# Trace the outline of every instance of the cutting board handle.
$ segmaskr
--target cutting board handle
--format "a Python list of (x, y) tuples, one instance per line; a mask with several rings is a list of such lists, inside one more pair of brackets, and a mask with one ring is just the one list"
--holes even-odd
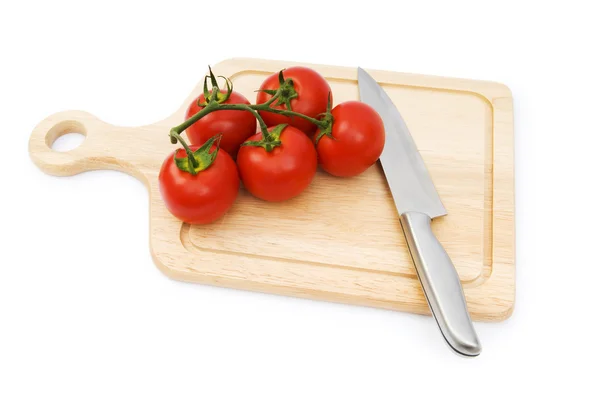
[[(82, 111), (64, 111), (52, 115), (43, 120), (34, 128), (29, 141), (29, 150), (32, 160), (40, 169), (49, 174), (60, 176), (68, 176), (87, 171), (105, 169), (125, 171), (135, 175), (139, 171), (135, 161), (135, 153), (139, 151), (139, 132), (135, 133), (135, 129), (115, 126), (104, 122), (89, 113)], [(80, 133), (86, 137), (80, 146), (69, 151), (62, 152), (51, 149), (53, 144), (58, 137), (70, 133)]]

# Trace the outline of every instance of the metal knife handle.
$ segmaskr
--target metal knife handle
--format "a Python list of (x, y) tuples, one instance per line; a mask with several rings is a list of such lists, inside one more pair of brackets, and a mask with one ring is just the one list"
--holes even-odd
[(431, 220), (428, 215), (418, 212), (408, 212), (401, 215), (400, 220), (416, 270), (430, 308), (446, 341), (457, 353), (467, 356), (478, 356), (481, 350), (481, 346), (473, 326), (467, 307), (459, 277), (448, 255), (433, 233), (431, 227)]

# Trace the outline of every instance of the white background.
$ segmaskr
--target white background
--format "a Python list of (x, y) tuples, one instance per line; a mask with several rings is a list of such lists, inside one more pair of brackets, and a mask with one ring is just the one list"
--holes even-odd
[[(349, 2), (285, 2), (225, 1), (164, 2), (165, 8), (144, 2), (4, 1), (0, 7), (0, 113), (2, 141), (0, 148), (0, 397), (383, 397), (455, 394), (465, 397), (554, 392), (586, 397), (597, 393), (598, 329), (598, 281), (600, 276), (598, 195), (600, 99), (597, 11), (582, 2), (473, 1)], [(132, 177), (114, 172), (94, 172), (66, 178), (50, 177), (37, 169), (27, 155), (28, 136), (36, 123), (57, 110), (84, 109), (113, 124), (134, 126), (153, 122), (173, 112), (202, 77), (208, 65), (232, 57), (257, 57), (499, 81), (512, 88), (515, 110), (517, 233), (517, 304), (512, 318), (499, 324), (475, 324), (485, 349), (477, 359), (462, 359), (447, 349), (431, 317), (230, 290), (172, 281), (154, 267), (148, 248), (148, 198), (144, 186)]]

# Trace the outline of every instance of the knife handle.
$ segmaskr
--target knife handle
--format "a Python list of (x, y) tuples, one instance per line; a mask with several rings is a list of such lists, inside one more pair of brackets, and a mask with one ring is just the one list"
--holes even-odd
[(469, 314), (460, 280), (450, 258), (434, 234), (431, 228), (431, 219), (428, 215), (418, 212), (408, 212), (401, 215), (400, 220), (417, 273), (430, 309), (447, 343), (459, 354), (466, 356), (477, 356), (481, 351), (481, 346)]

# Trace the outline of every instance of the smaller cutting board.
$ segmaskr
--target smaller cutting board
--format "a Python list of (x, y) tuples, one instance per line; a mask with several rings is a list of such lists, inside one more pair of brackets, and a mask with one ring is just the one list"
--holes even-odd
[[(319, 171), (310, 187), (298, 197), (282, 203), (267, 203), (253, 197), (243, 190), (233, 208), (218, 222), (205, 226), (182, 224), (167, 211), (158, 192), (158, 173), (164, 158), (176, 148), (167, 139), (170, 128), (182, 122), (188, 105), (203, 90), (199, 83), (175, 114), (154, 124), (135, 128), (110, 125), (85, 112), (71, 111), (57, 113), (40, 122), (31, 134), (29, 150), (32, 160), (46, 173), (64, 176), (100, 169), (120, 170), (136, 177), (146, 184), (150, 193), (150, 247), (156, 265), (166, 274), (175, 279), (221, 286), (425, 314), (430, 312), (418, 281), (385, 177), (378, 162), (359, 177), (347, 179), (336, 178)], [(381, 71), (366, 69), (388, 93), (403, 115), (448, 212), (447, 216), (435, 219), (432, 224), (434, 231), (456, 266), (473, 320), (501, 321), (511, 315), (515, 294), (513, 138), (513, 102), (509, 89), (498, 83)], [(335, 103), (358, 99), (356, 68), (249, 59), (230, 59), (213, 67), (216, 74), (231, 78), (236, 89), (253, 102), (256, 90), (267, 75), (293, 65), (305, 65), (319, 71), (331, 85)], [(82, 145), (70, 152), (57, 152), (50, 149), (57, 137), (70, 132), (78, 132), (87, 136)]]

